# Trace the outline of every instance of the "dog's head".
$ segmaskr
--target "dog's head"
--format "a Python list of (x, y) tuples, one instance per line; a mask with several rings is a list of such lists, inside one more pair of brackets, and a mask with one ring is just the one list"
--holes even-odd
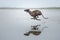
[(23, 11), (28, 12), (30, 11), (30, 9), (26, 9)]

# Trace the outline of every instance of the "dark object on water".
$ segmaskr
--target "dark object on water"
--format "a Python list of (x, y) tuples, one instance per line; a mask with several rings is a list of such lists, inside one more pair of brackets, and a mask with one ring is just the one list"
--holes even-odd
[(32, 19), (40, 20), (38, 19), (37, 19), (39, 15), (42, 15), (44, 19), (48, 19), (49, 18), (45, 18), (42, 13), (42, 12), (38, 10), (30, 11), (30, 9), (25, 9), (24, 11), (29, 13), (33, 18)]
[(28, 32), (23, 35), (28, 36), (31, 34), (38, 36), (36, 35), (40, 35), (41, 31), (30, 31)]
[(28, 36), (29, 36), (29, 33), (26, 33), (23, 35)]
[(40, 35), (41, 31), (30, 31), (30, 33), (32, 33), (34, 35)]
[(38, 30), (38, 27), (36, 27), (41, 25), (35, 25), (30, 27), (32, 27), (32, 30)]

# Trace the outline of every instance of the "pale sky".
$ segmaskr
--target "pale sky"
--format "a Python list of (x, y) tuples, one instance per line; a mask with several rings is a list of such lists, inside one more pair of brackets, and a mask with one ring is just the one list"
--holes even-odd
[(47, 7), (60, 7), (60, 0), (0, 0), (0, 7), (15, 7), (19, 8), (17, 7), (22, 8), (20, 7), (25, 8), (34, 8)]

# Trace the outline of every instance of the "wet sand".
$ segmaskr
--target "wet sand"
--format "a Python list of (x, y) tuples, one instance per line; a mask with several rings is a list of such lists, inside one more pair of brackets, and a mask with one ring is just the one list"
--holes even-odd
[[(41, 19), (41, 21), (31, 19), (31, 17), (28, 13), (24, 12), (24, 9), (0, 9), (0, 40), (60, 40), (59, 36), (60, 38), (60, 30), (59, 32), (60, 28), (60, 9), (38, 9), (42, 11), (42, 12), (45, 17), (48, 17), (48, 19), (45, 19), (41, 16), (39, 16), (39, 19)], [(31, 26), (34, 25), (38, 25), (37, 24), (42, 26), (39, 26), (40, 30), (41, 28), (46, 26), (49, 28), (44, 29), (40, 35), (38, 36), (36, 36), (31, 34), (31, 35), (27, 37), (28, 36), (24, 36), (24, 33), (30, 30)]]

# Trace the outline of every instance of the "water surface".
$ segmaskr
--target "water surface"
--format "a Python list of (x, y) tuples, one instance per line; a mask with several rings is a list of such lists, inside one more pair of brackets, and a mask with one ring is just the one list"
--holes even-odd
[[(42, 20), (40, 21), (31, 19), (31, 17), (28, 13), (24, 12), (24, 9), (0, 9), (0, 40), (60, 40), (59, 36), (60, 38), (60, 30), (59, 32), (60, 28), (60, 9), (38, 9), (41, 10), (41, 11), (45, 17), (48, 17), (48, 19), (45, 19), (41, 16), (38, 17)], [(25, 36), (24, 33), (30, 30), (30, 29), (32, 25), (40, 25), (42, 26), (38, 26), (41, 28), (46, 26), (49, 28), (45, 28), (39, 36), (32, 35), (32, 34), (29, 36)]]

